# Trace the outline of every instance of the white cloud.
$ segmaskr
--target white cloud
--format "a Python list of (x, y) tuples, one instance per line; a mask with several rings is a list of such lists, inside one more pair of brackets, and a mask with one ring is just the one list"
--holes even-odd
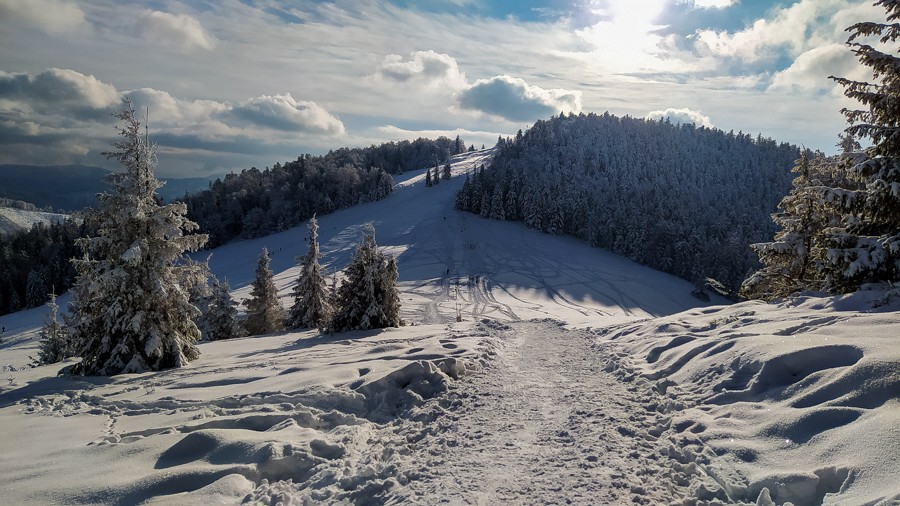
[(785, 90), (816, 91), (827, 90), (835, 87), (835, 83), (828, 76), (848, 77), (852, 79), (864, 79), (872, 76), (866, 76), (865, 68), (859, 64), (851, 51), (844, 44), (830, 44), (809, 50), (798, 56), (791, 66), (784, 70), (776, 73), (771, 80), (770, 90)]
[(298, 101), (293, 98), (290, 93), (271, 95), (264, 95), (250, 99), (232, 109), (232, 114), (238, 118), (259, 125), (278, 130), (303, 132), (333, 135), (345, 135), (345, 128), (342, 122), (322, 107), (312, 101)]
[(88, 26), (86, 21), (84, 12), (73, 2), (61, 0), (0, 0), (0, 18), (19, 19), (36, 26), (49, 34), (58, 34), (83, 30)]
[(102, 82), (91, 75), (85, 75), (70, 69), (52, 68), (33, 76), (25, 73), (13, 74), (0, 71), (0, 99), (23, 103), (33, 110), (45, 113), (93, 109), (104, 110), (119, 103), (120, 95), (114, 86)]
[(646, 119), (657, 121), (667, 118), (671, 122), (677, 124), (683, 124), (692, 123), (698, 127), (714, 128), (709, 116), (703, 115), (701, 111), (684, 108), (678, 109), (674, 108), (668, 108), (666, 109), (653, 111), (647, 114)]
[(167, 92), (151, 88), (142, 88), (124, 92), (133, 102), (136, 109), (141, 110), (148, 108), (150, 116), (150, 125), (158, 123), (169, 125), (192, 124), (205, 121), (214, 116), (228, 111), (230, 107), (225, 103), (209, 100), (185, 100), (174, 97)]
[(848, 0), (801, 0), (788, 6), (775, 10), (769, 18), (757, 20), (746, 29), (735, 32), (708, 30), (699, 30), (693, 35), (694, 47), (702, 56), (729, 57), (749, 62), (776, 60), (779, 55), (777, 48), (787, 52), (791, 56), (797, 56), (813, 48), (833, 43), (846, 37), (841, 35), (848, 24), (865, 18), (869, 14), (879, 15), (876, 9), (862, 7), (859, 2)]
[(194, 17), (184, 14), (174, 14), (146, 9), (137, 19), (138, 30), (145, 39), (164, 45), (171, 45), (181, 50), (188, 51), (197, 48), (211, 50), (215, 47), (217, 42), (215, 38), (209, 34), (199, 21)]
[(400, 55), (393, 54), (386, 56), (383, 62), (376, 71), (376, 76), (384, 80), (399, 83), (413, 83), (430, 87), (447, 87), (457, 89), (466, 86), (466, 77), (460, 70), (456, 60), (449, 55), (429, 50), (410, 53), (409, 59), (404, 61)]
[(463, 109), (472, 110), (513, 121), (531, 121), (560, 113), (581, 113), (581, 91), (558, 89), (546, 89), (533, 85), (529, 85), (524, 79), (503, 75), (485, 79), (479, 79), (470, 87), (461, 92), (458, 97), (458, 105)]

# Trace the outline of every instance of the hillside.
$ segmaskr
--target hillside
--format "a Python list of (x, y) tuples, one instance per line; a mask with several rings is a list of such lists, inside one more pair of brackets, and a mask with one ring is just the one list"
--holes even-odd
[(69, 216), (64, 214), (43, 212), (39, 211), (30, 211), (12, 208), (0, 207), (0, 234), (8, 234), (24, 230), (28, 230), (36, 223), (58, 223), (63, 221)]
[[(143, 504), (471, 503), (690, 504), (895, 504), (900, 498), (900, 436), (900, 349), (892, 343), (900, 321), (897, 301), (875, 307), (886, 294), (875, 290), (845, 297), (808, 297), (774, 306), (756, 302), (708, 307), (690, 295), (693, 285), (572, 238), (539, 233), (520, 224), (485, 219), (452, 209), (465, 174), (488, 160), (489, 150), (453, 158), (453, 179), (427, 189), (422, 170), (401, 175), (388, 198), (319, 217), (323, 263), (330, 271), (345, 267), (365, 222), (374, 221), (378, 244), (398, 257), (405, 328), (331, 335), (297, 331), (200, 345), (202, 357), (183, 369), (106, 378), (56, 378), (60, 365), (26, 369), (45, 310), (36, 309), (1, 317), (0, 358), (9, 376), (0, 389), (0, 420), (7, 436), (0, 440), (0, 472), (4, 477), (4, 500), (18, 504), (68, 503)], [(274, 254), (271, 264), (285, 304), (298, 272), (295, 257), (305, 251), (305, 225), (281, 233), (217, 247), (209, 264), (218, 276), (230, 280), (236, 299), (247, 297), (257, 255), (264, 245)]]

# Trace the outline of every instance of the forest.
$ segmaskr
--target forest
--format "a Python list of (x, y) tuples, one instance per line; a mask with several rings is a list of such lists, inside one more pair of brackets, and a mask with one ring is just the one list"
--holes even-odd
[(771, 217), (782, 197), (789, 191), (793, 177), (790, 170), (801, 151), (798, 147), (759, 136), (629, 117), (618, 117), (608, 114), (564, 115), (536, 122), (526, 133), (519, 132), (514, 139), (500, 139), (491, 169), (478, 171), (456, 196), (456, 208), (492, 219), (522, 221), (529, 227), (549, 233), (572, 235), (638, 262), (700, 284), (712, 277), (734, 293), (750, 272), (760, 266), (750, 244), (770, 239), (776, 229)]
[[(182, 200), (188, 207), (188, 218), (200, 225), (200, 232), (209, 234), (208, 249), (235, 239), (258, 237), (295, 226), (316, 214), (322, 215), (360, 203), (382, 199), (391, 193), (393, 183), (390, 175), (441, 163), (467, 148), (459, 136), (454, 140), (446, 137), (395, 142), (361, 148), (341, 148), (319, 156), (305, 154), (292, 161), (261, 170), (254, 167), (212, 182), (208, 190), (185, 196)], [(68, 289), (76, 273), (69, 260), (76, 256), (75, 240), (86, 235), (83, 225), (72, 222), (35, 226), (32, 230), (0, 237), (0, 285), (11, 289), (0, 293), (0, 315), (42, 305), (49, 300), (51, 291), (62, 293)]]

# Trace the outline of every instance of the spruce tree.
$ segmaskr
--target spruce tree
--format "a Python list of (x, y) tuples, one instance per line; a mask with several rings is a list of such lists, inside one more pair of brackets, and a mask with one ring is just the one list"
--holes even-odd
[(315, 215), (309, 220), (309, 248), (306, 254), (298, 258), (300, 265), (300, 271), (298, 279), (293, 291), (294, 303), (290, 309), (286, 324), (287, 328), (317, 328), (324, 327), (330, 314), (327, 285), (323, 270), (319, 262), (321, 256), (317, 240), (318, 234), (318, 225)]
[(59, 362), (77, 354), (77, 352), (66, 330), (58, 318), (58, 307), (55, 293), (50, 294), (51, 299), (48, 304), (50, 308), (50, 316), (44, 323), (40, 332), (40, 342), (39, 355), (34, 365), (45, 365)]
[(820, 154), (814, 154), (805, 149), (793, 170), (797, 174), (790, 192), (779, 204), (780, 211), (772, 215), (773, 220), (782, 229), (776, 233), (772, 242), (751, 244), (751, 248), (756, 252), (763, 267), (746, 279), (741, 286), (741, 296), (768, 300), (784, 297), (803, 290), (821, 290), (824, 285), (822, 270), (822, 246), (825, 240), (822, 231), (834, 221), (819, 204), (818, 188), (830, 181), (823, 181), (828, 172), (822, 169), (831, 163)]
[(434, 185), (433, 184), (431, 173), (431, 169), (430, 167), (426, 169), (425, 182), (426, 187), (430, 187)]
[(273, 274), (270, 268), (270, 259), (268, 250), (264, 247), (259, 257), (254, 280), (252, 284), (251, 295), (244, 303), (247, 308), (247, 317), (244, 326), (249, 335), (267, 334), (284, 330), (283, 323), (285, 319), (284, 310), (278, 297)]
[(433, 170), (432, 182), (435, 185), (439, 184), (441, 180), (439, 166), (436, 165)]
[(73, 260), (77, 274), (66, 324), (73, 339), (80, 345), (82, 361), (73, 368), (74, 372), (87, 375), (108, 375), (149, 371), (182, 366), (200, 356), (195, 344), (200, 335), (194, 321), (199, 311), (189, 302), (187, 290), (183, 284), (185, 267), (179, 263), (185, 252), (198, 250), (208, 240), (205, 235), (191, 233), (199, 227), (186, 217), (187, 208), (183, 203), (161, 205), (156, 193), (163, 183), (154, 177), (156, 146), (149, 141), (145, 125), (143, 131), (130, 101), (126, 99), (123, 111), (114, 115), (124, 124), (117, 129), (124, 139), (113, 144), (118, 151), (105, 154), (123, 164), (126, 171), (109, 176), (112, 192), (98, 195), (98, 208), (86, 211), (83, 217), (87, 230), (96, 231), (96, 235), (81, 238), (76, 242), (83, 255)]
[[(900, 280), (900, 125), (900, 57), (890, 54), (897, 48), (886, 47), (900, 40), (900, 3), (895, 0), (878, 0), (873, 4), (885, 8), (887, 22), (861, 22), (850, 26), (847, 44), (863, 65), (871, 70), (875, 83), (831, 76), (837, 83), (844, 86), (844, 95), (859, 102), (863, 108), (842, 110), (850, 125), (844, 131), (854, 138), (870, 138), (873, 144), (866, 152), (866, 158), (853, 162), (849, 174), (861, 188), (835, 188), (825, 192), (826, 199), (843, 217), (842, 224), (827, 231), (831, 239), (831, 247), (827, 254), (828, 287), (834, 291), (847, 292), (857, 289), (862, 283)], [(859, 42), (875, 36), (880, 44)]]
[(211, 295), (207, 313), (205, 318), (208, 330), (204, 337), (209, 341), (229, 339), (243, 336), (243, 330), (238, 319), (237, 304), (230, 295), (230, 288), (227, 281), (221, 282), (214, 280), (210, 289)]
[(450, 180), (452, 175), (451, 170), (451, 165), (449, 162), (444, 165), (443, 170), (441, 175), (442, 179), (446, 180)]
[(337, 331), (391, 327), (397, 327), (401, 324), (399, 313), (400, 305), (397, 284), (397, 269), (395, 260), (378, 251), (373, 228), (370, 224), (365, 234), (345, 272), (345, 277), (338, 291), (331, 329)]

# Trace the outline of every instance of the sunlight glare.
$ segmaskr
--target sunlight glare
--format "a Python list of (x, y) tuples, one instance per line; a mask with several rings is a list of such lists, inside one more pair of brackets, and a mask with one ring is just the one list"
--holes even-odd
[(595, 2), (593, 12), (604, 20), (577, 32), (580, 36), (597, 48), (593, 53), (593, 64), (607, 71), (620, 72), (632, 71), (659, 63), (655, 55), (660, 37), (652, 32), (660, 27), (654, 23), (664, 7), (664, 0), (607, 0), (603, 2)]

